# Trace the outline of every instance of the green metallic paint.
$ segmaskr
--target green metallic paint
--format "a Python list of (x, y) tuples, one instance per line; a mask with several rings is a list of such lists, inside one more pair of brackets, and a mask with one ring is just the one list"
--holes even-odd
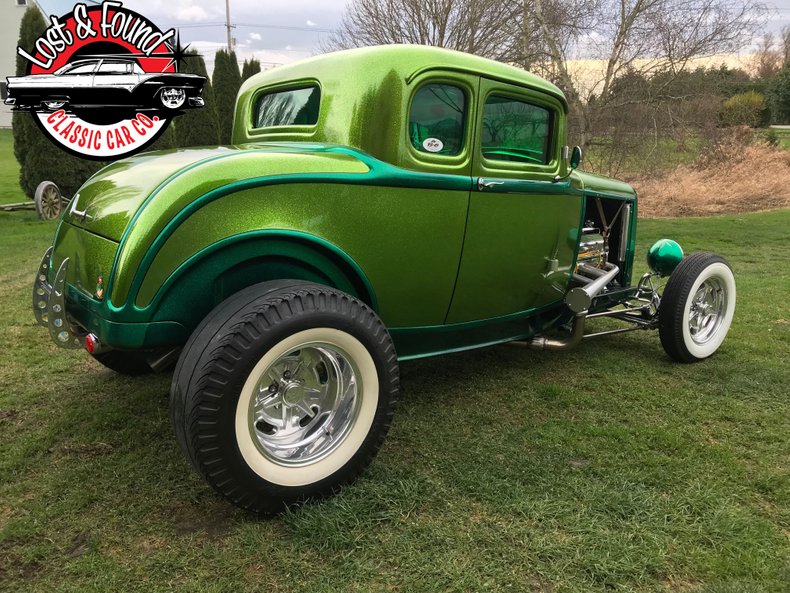
[(631, 200), (636, 199), (636, 194), (633, 188), (627, 183), (614, 179), (586, 172), (576, 170), (573, 174), (583, 185), (584, 189), (586, 195), (610, 198), (615, 198)]
[[(368, 271), (369, 279), (379, 299), (379, 314), (387, 325), (443, 323), (449, 305), (462, 244), (468, 203), (468, 191), (376, 187), (349, 184), (329, 185), (323, 183), (252, 187), (204, 201), (201, 208), (174, 220), (175, 228), (164, 243), (156, 242), (150, 252), (156, 254), (154, 259), (147, 258), (140, 267), (141, 274), (148, 270), (140, 285), (136, 305), (141, 308), (146, 306), (158, 288), (172, 273), (174, 269), (193, 254), (224, 237), (261, 229), (285, 229), (322, 237), (342, 249), (360, 268)], [(436, 241), (432, 231), (440, 226), (443, 230), (441, 241)], [(375, 237), (376, 246), (372, 249), (370, 237)], [(360, 228), (366, 228), (364, 235), (359, 233)]]
[(133, 309), (140, 318), (151, 318), (155, 320), (174, 320), (187, 327), (194, 328), (210, 310), (228, 297), (251, 284), (282, 278), (299, 279), (331, 286), (358, 297), (372, 306), (376, 306), (375, 298), (370, 293), (370, 287), (364, 284), (337, 252), (321, 247), (321, 242), (310, 236), (286, 231), (255, 231), (225, 238), (197, 253), (177, 269), (158, 293), (151, 305), (143, 310)]
[(669, 239), (660, 239), (653, 244), (649, 249), (647, 255), (647, 263), (651, 270), (663, 276), (669, 276), (675, 268), (682, 260), (684, 256), (683, 250), (677, 242)]
[[(53, 262), (66, 256), (81, 260), (69, 273), (68, 299), (73, 317), (111, 347), (134, 349), (180, 344), (211, 308), (244, 286), (274, 278), (298, 278), (334, 286), (369, 302), (392, 332), (401, 360), (529, 337), (566, 322), (569, 315), (561, 300), (573, 265), (584, 215), (583, 196), (600, 196), (633, 202), (628, 266), (632, 257), (636, 212), (635, 194), (627, 184), (571, 170), (560, 156), (565, 134), (566, 99), (555, 86), (521, 70), (473, 56), (419, 45), (360, 49), (318, 57), (257, 75), (241, 86), (235, 114), (234, 146), (140, 154), (103, 169), (80, 188), (76, 208), (88, 212), (84, 219), (67, 211), (58, 232)], [(480, 105), (491, 92), (527, 99), (553, 110), (555, 122), (548, 165), (520, 164), (483, 159), (476, 142), (482, 125)], [(415, 92), (428, 81), (455, 84), (465, 91), (468, 101), (463, 150), (456, 156), (436, 155), (415, 150), (408, 138), (408, 110)], [(260, 92), (303, 86), (307, 81), (320, 85), (322, 97), (317, 125), (253, 129), (251, 107)], [(104, 275), (107, 299), (92, 298), (97, 272)], [(478, 192), (477, 177), (503, 183)]]
[(55, 239), (53, 252), (50, 264), (52, 270), (57, 271), (65, 257), (69, 257), (69, 264), (67, 268), (66, 282), (86, 295), (94, 296), (98, 275), (106, 277), (112, 269), (113, 260), (118, 247), (116, 243), (95, 234), (86, 232), (64, 221), (61, 221)]
[(552, 303), (547, 305), (504, 316), (459, 323), (451, 323), (435, 326), (402, 327), (388, 328), (395, 343), (399, 361), (421, 358), (494, 345), (515, 340), (526, 340), (570, 320), (571, 315), (563, 303)]
[[(352, 146), (383, 161), (411, 169), (451, 174), (467, 174), (473, 145), (471, 135), (467, 144), (469, 151), (459, 158), (416, 158), (407, 136), (408, 110), (414, 93), (424, 81), (457, 83), (471, 92), (470, 99), (476, 100), (479, 76), (485, 76), (551, 97), (565, 111), (565, 97), (556, 86), (536, 76), (514, 67), (468, 54), (424, 46), (393, 45), (357, 49), (318, 56), (261, 73), (245, 81), (239, 92), (235, 114), (233, 140), (235, 144), (297, 139), (307, 141)], [(318, 123), (314, 126), (252, 128), (252, 107), (257, 96), (272, 89), (294, 88), (310, 80), (317, 81), (321, 86), (322, 101)], [(472, 104), (469, 114), (479, 111)]]
[(515, 190), (511, 192), (473, 192), (463, 254), (453, 303), (447, 318), (447, 324), (496, 317), (530, 309), (562, 299), (565, 294), (576, 249), (576, 242), (570, 239), (577, 234), (581, 195), (519, 192)]

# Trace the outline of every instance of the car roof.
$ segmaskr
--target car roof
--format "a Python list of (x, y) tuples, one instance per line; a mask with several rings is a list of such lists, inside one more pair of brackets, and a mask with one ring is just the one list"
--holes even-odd
[(448, 70), (468, 73), (545, 92), (555, 97), (567, 106), (567, 102), (562, 91), (553, 84), (538, 76), (516, 67), (470, 54), (447, 49), (420, 45), (398, 44), (360, 48), (318, 55), (295, 63), (275, 68), (253, 76), (244, 83), (242, 90), (286, 82), (303, 78), (313, 78), (323, 81), (334, 76), (336, 72), (348, 72), (348, 67), (365, 74), (364, 79), (370, 80), (395, 74), (408, 84), (421, 73), (433, 70)]
[(133, 58), (111, 57), (93, 57), (95, 58), (82, 59), (76, 60), (67, 64), (71, 66), (75, 65), (91, 63), (97, 63), (101, 61), (110, 62), (130, 63), (134, 63), (137, 61)]

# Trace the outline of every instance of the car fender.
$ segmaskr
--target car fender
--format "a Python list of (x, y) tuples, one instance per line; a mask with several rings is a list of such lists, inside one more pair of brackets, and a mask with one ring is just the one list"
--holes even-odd
[(297, 279), (330, 286), (359, 298), (377, 311), (378, 306), (374, 290), (362, 269), (351, 257), (336, 246), (316, 236), (301, 232), (268, 229), (232, 235), (214, 243), (196, 253), (173, 272), (161, 286), (149, 304), (139, 312), (152, 321), (175, 321), (188, 328), (193, 327), (218, 304), (242, 289), (257, 283), (278, 279)]

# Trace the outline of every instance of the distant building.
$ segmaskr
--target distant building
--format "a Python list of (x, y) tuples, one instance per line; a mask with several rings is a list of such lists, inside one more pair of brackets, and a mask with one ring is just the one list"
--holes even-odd
[[(15, 75), (16, 67), (16, 49), (19, 36), (20, 25), (24, 12), (30, 7), (40, 9), (34, 0), (0, 0), (0, 97), (5, 100), (6, 94), (6, 77)], [(0, 101), (0, 128), (11, 128), (11, 109)]]

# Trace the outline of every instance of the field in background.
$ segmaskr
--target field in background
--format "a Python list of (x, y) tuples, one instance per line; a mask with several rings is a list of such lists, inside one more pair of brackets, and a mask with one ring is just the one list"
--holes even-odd
[(694, 164), (681, 165), (665, 175), (645, 176), (630, 180), (639, 195), (639, 214), (644, 218), (692, 216), (728, 213), (751, 212), (790, 207), (790, 151), (762, 144), (754, 144), (743, 146), (730, 146), (723, 157), (705, 167)]

